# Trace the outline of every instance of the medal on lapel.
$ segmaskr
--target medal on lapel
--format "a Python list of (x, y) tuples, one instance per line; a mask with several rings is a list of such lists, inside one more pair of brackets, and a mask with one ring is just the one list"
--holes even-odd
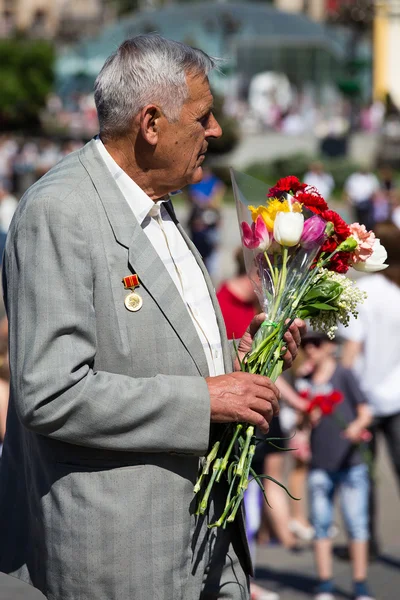
[(133, 290), (140, 285), (139, 280), (137, 273), (123, 278), (122, 281), (126, 290), (132, 290), (125, 298), (124, 302), (125, 306), (129, 311), (133, 312), (137, 312), (142, 307), (143, 303), (143, 299), (138, 293)]

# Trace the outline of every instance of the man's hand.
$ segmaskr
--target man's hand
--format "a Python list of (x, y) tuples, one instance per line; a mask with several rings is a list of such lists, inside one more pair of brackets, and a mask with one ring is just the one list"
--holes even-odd
[(243, 372), (237, 372), (230, 374), (206, 378), (211, 400), (211, 421), (224, 423), (235, 422), (247, 422), (259, 427), (264, 434), (268, 433), (270, 420), (279, 413), (279, 401), (280, 393), (277, 387), (267, 377)]
[[(286, 333), (285, 332), (284, 339), (287, 350), (283, 357), (284, 365), (284, 369), (288, 368), (292, 365), (293, 361), (297, 355), (298, 348), (300, 345), (302, 336), (306, 333), (306, 326), (303, 320), (299, 319), (295, 319)], [(238, 348), (238, 353), (241, 360), (251, 350), (253, 339), (258, 330), (266, 317), (265, 313), (260, 313), (254, 317), (239, 343)], [(240, 371), (239, 361), (237, 359), (234, 366), (235, 371)]]

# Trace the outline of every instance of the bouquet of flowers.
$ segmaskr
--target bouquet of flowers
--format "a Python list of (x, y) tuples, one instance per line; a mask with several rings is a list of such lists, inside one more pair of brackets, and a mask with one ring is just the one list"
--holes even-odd
[[(331, 210), (316, 188), (308, 186), (292, 176), (281, 179), (269, 190), (263, 183), (250, 176), (230, 170), (239, 221), (246, 269), (266, 315), (265, 320), (254, 338), (252, 349), (240, 362), (242, 371), (265, 375), (275, 381), (282, 371), (285, 348), (284, 335), (296, 317), (309, 319), (313, 328), (333, 337), (339, 322), (347, 326), (351, 314), (357, 317), (357, 305), (364, 301), (365, 296), (345, 274), (350, 266), (361, 271), (371, 272), (385, 269), (386, 251), (374, 234), (358, 223), (348, 225), (335, 211)], [(219, 519), (210, 526), (224, 526), (234, 520), (241, 504), (250, 476), (254, 477), (262, 488), (262, 483), (251, 467), (257, 441), (254, 426), (242, 423), (226, 428), (223, 437), (215, 443), (206, 459), (194, 490), (199, 496), (198, 513), (202, 514), (206, 511), (212, 487), (226, 475), (229, 485), (225, 508)], [(261, 477), (272, 479), (268, 474)]]

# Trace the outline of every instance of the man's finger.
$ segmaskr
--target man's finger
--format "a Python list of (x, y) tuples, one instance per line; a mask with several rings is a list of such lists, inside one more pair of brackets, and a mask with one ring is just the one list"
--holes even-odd
[(260, 327), (266, 318), (266, 314), (264, 312), (257, 314), (252, 320), (249, 326), (249, 332), (251, 335), (253, 337)]
[(290, 335), (292, 338), (297, 347), (300, 346), (301, 340), (301, 335), (299, 329), (295, 323), (292, 323), (285, 335)]
[(307, 326), (304, 320), (297, 318), (296, 317), (293, 324), (296, 325), (299, 331), (301, 338), (306, 334), (307, 330)]
[(255, 385), (260, 385), (258, 386), (269, 388), (279, 399), (281, 394), (281, 393), (278, 387), (267, 377), (262, 375), (252, 374), (252, 380)]

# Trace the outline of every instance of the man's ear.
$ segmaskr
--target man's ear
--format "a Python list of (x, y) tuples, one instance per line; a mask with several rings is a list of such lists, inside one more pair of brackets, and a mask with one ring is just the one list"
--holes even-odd
[(146, 142), (152, 145), (156, 145), (158, 141), (159, 129), (159, 121), (162, 117), (162, 113), (158, 107), (154, 105), (146, 105), (142, 110), (140, 114), (140, 125), (141, 133)]

